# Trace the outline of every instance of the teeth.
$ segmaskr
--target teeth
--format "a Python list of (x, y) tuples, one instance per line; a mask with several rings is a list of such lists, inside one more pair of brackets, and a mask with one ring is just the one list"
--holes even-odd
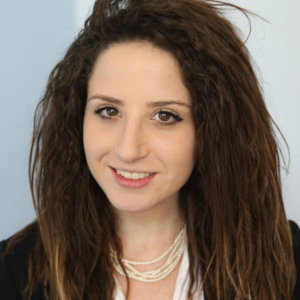
[(116, 169), (117, 174), (118, 174), (128, 179), (135, 179), (135, 180), (144, 178), (150, 175), (152, 173), (135, 173), (127, 172)]

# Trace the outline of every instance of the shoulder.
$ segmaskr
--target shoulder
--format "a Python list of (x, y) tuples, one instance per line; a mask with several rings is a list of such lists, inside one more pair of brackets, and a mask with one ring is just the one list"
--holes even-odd
[(0, 299), (9, 299), (14, 300), (19, 299), (23, 299), (22, 293), (27, 283), (28, 277), (28, 261), (31, 250), (34, 247), (38, 232), (37, 225), (33, 223), (17, 234), (11, 238), (0, 242)]
[(289, 223), (292, 235), (293, 241), (294, 255), (297, 272), (297, 278), (296, 285), (294, 293), (294, 299), (300, 299), (300, 231), (299, 227), (295, 222), (291, 221), (289, 221)]

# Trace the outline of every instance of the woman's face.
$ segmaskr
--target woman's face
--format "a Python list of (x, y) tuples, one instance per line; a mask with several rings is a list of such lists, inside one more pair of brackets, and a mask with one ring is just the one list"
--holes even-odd
[(146, 211), (165, 203), (176, 203), (179, 191), (191, 174), (194, 164), (195, 138), (194, 125), (192, 117), (190, 95), (183, 83), (178, 63), (172, 55), (158, 48), (147, 42), (129, 42), (112, 45), (98, 57), (88, 84), (88, 96), (84, 120), (83, 140), (87, 162), (93, 176), (107, 196), (112, 205), (119, 211), (136, 212)]

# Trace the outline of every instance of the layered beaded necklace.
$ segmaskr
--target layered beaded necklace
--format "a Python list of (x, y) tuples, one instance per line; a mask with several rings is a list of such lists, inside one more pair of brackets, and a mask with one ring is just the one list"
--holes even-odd
[[(139, 281), (148, 283), (160, 281), (166, 277), (174, 270), (178, 263), (183, 253), (187, 246), (187, 239), (186, 226), (179, 232), (179, 233), (172, 244), (163, 254), (156, 258), (149, 261), (134, 261), (123, 258), (121, 260), (125, 267), (128, 277)], [(150, 265), (160, 261), (167, 256), (167, 257), (164, 263), (159, 268), (148, 271), (139, 271), (133, 266), (144, 265)], [(122, 268), (118, 261), (117, 257), (116, 252), (112, 252), (113, 263), (114, 267), (119, 274), (126, 276)]]

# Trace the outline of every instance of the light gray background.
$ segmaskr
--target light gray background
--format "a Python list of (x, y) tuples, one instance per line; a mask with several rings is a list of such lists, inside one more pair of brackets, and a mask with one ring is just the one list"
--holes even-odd
[[(33, 113), (45, 86), (49, 73), (56, 63), (60, 59), (82, 25), (91, 8), (93, 1), (89, 0), (39, 1), (41, 0), (14, 1), (0, 0), (0, 93), (1, 97), (0, 122), (0, 135), (1, 139), (0, 156), (0, 240), (9, 236), (34, 219), (34, 211), (32, 206), (27, 175), (27, 164), (32, 128)], [(300, 126), (299, 116), (300, 108), (300, 2), (296, 0), (275, 0), (271, 2), (267, 0), (232, 0), (231, 2), (249, 9), (267, 20), (267, 22), (257, 18), (252, 18), (252, 33), (247, 43), (256, 65), (256, 70), (264, 91), (266, 101), (271, 114), (283, 133), (290, 147), (290, 165), (288, 174), (282, 173), (284, 198), (288, 217), (300, 223), (300, 140), (299, 136)], [(230, 12), (229, 17), (241, 28), (243, 33), (247, 35), (248, 25), (245, 19), (239, 14)]]

